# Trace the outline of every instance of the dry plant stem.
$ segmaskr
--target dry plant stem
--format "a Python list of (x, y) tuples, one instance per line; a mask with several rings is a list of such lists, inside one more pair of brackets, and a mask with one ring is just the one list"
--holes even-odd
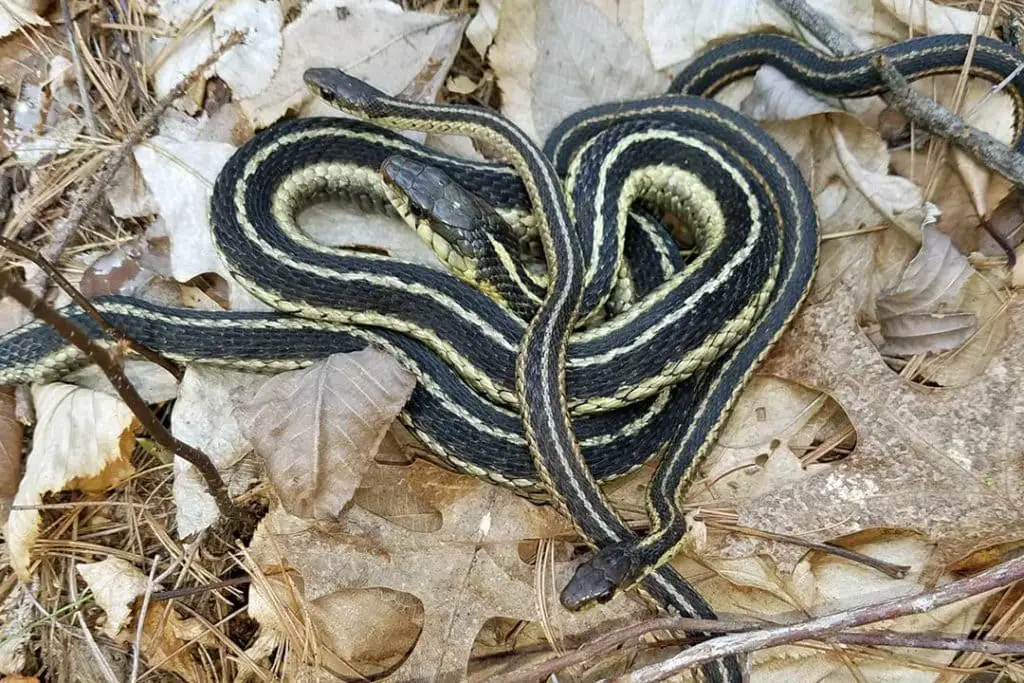
[(801, 25), (805, 27), (834, 53), (843, 56), (853, 54), (859, 51), (856, 45), (824, 15), (811, 8), (804, 0), (775, 0), (775, 4)]
[(107, 321), (84, 295), (68, 282), (52, 264), (37, 253), (11, 240), (0, 236), (0, 246), (32, 262), (54, 281), (80, 307), (116, 342), (124, 344), (143, 357), (157, 364), (169, 373), (179, 382), (183, 379), (183, 371), (173, 362), (131, 338)]
[[(702, 633), (737, 633), (752, 632), (763, 628), (766, 624), (751, 622), (737, 622), (669, 617), (660, 617), (648, 621), (628, 625), (608, 633), (574, 651), (523, 668), (498, 679), (502, 683), (526, 683), (530, 681), (543, 680), (563, 669), (580, 664), (591, 663), (611, 653), (621, 646), (630, 643), (647, 634), (658, 631), (678, 631)], [(869, 632), (842, 632), (822, 638), (822, 642), (843, 644), (977, 652), (991, 655), (1024, 654), (1024, 641), (994, 640), (981, 640), (942, 634), (912, 633), (893, 631), (873, 631)]]
[[(87, 192), (77, 197), (68, 214), (54, 226), (49, 243), (40, 250), (41, 257), (55, 263), (83, 220), (88, 216), (99, 202), (105, 189), (111, 184), (115, 175), (131, 153), (133, 149), (154, 126), (161, 115), (174, 101), (183, 95), (195, 79), (216, 62), (228, 49), (242, 42), (242, 34), (233, 31), (219, 48), (198, 66), (165, 96), (158, 101), (139, 121), (135, 128), (106, 159), (96, 179)], [(43, 280), (41, 275), (28, 284), (32, 290), (41, 290)]]
[(182, 598), (193, 595), (235, 586), (246, 585), (252, 581), (252, 577), (248, 576), (242, 576), (235, 578), (197, 586), (176, 589), (164, 591), (154, 592), (150, 598), (154, 601), (163, 601)]
[(241, 512), (230, 499), (224, 482), (216, 468), (205, 454), (173, 437), (153, 413), (124, 374), (118, 362), (102, 345), (90, 339), (86, 332), (64, 317), (51, 306), (20, 283), (10, 271), (0, 273), (0, 296), (10, 295), (42, 321), (50, 325), (64, 338), (84, 353), (103, 371), (118, 394), (155, 441), (175, 455), (182, 458), (196, 467), (206, 482), (221, 514), (231, 520), (241, 519)]
[(793, 624), (744, 633), (723, 636), (704, 641), (671, 658), (611, 680), (617, 683), (647, 683), (663, 680), (675, 674), (710, 662), (722, 657), (740, 654), (803, 640), (828, 640), (842, 630), (870, 623), (926, 612), (1009, 585), (1024, 578), (1024, 558), (1015, 558), (968, 578), (952, 582), (937, 589), (906, 598), (900, 598), (849, 610)]
[(145, 621), (154, 587), (155, 583), (156, 569), (161, 558), (158, 553), (153, 559), (141, 608), (137, 620), (135, 639), (133, 646), (133, 650), (131, 676), (130, 680), (134, 682), (138, 680), (138, 673), (140, 657), (142, 646), (142, 638)]
[(709, 525), (727, 531), (750, 535), (800, 546), (841, 557), (877, 570), (894, 579), (901, 579), (905, 577), (910, 568), (909, 566), (893, 564), (873, 557), (832, 544), (811, 542), (796, 536), (774, 533), (748, 527), (731, 525), (722, 523), (709, 523)]
[(80, 54), (75, 32), (74, 24), (68, 0), (60, 0), (60, 4), (64, 28), (75, 72), (76, 79), (87, 128), (94, 136), (97, 132), (96, 122), (88, 95), (88, 82)]
[(876, 55), (871, 62), (890, 90), (889, 95), (891, 105), (901, 113), (931, 133), (949, 140), (969, 153), (989, 168), (1001, 174), (1018, 186), (1024, 186), (1024, 157), (984, 132), (972, 129), (951, 111), (914, 91), (896, 68), (882, 55)]

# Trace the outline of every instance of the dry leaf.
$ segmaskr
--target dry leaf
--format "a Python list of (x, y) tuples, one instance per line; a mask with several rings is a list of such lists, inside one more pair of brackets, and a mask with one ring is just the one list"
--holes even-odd
[[(720, 614), (736, 614), (773, 621), (781, 614), (794, 613), (814, 616), (917, 593), (930, 587), (921, 574), (921, 568), (927, 561), (932, 546), (914, 534), (883, 533), (856, 543), (843, 543), (845, 547), (888, 562), (909, 565), (912, 569), (904, 579), (895, 580), (877, 571), (835, 556), (815, 552), (807, 553), (791, 573), (780, 573), (766, 560), (755, 555), (741, 559), (702, 558), (703, 569), (690, 561), (676, 562), (686, 575), (704, 575), (699, 588)], [(945, 651), (887, 648), (811, 649), (790, 644), (752, 654), (753, 680), (776, 681), (847, 680), (852, 664), (866, 681), (935, 681), (935, 672), (923, 670), (913, 663), (925, 661), (934, 666), (948, 665), (957, 653)], [(976, 598), (929, 612), (872, 625), (864, 630), (883, 628), (906, 632), (938, 632), (967, 635), (985, 599)], [(944, 575), (942, 581), (948, 581), (955, 577)]]
[[(839, 403), (857, 430), (857, 445), (851, 456), (833, 465), (821, 465), (813, 475), (763, 495), (738, 501), (742, 525), (825, 540), (871, 528), (909, 529), (925, 535), (936, 547), (929, 559), (928, 576), (935, 576), (947, 562), (976, 548), (1020, 539), (1024, 512), (1015, 493), (1022, 485), (1021, 451), (1014, 435), (1019, 432), (1024, 400), (1022, 368), (1019, 359), (1024, 352), (1024, 305), (1011, 304), (1008, 319), (1014, 331), (978, 380), (963, 388), (933, 390), (914, 385), (890, 371), (856, 323), (852, 296), (847, 288), (836, 288), (828, 299), (805, 307), (762, 371), (824, 390)], [(766, 550), (784, 564), (799, 550), (771, 547)]]
[(782, 72), (771, 66), (765, 66), (758, 69), (753, 79), (751, 92), (743, 100), (740, 106), (740, 112), (758, 121), (779, 120), (794, 120), (813, 115), (825, 113), (838, 112), (842, 110), (790, 80)]
[[(134, 444), (134, 414), (121, 400), (102, 393), (65, 384), (51, 384), (32, 387), (37, 418), (32, 447), (27, 460), (24, 474), (14, 500), (14, 505), (30, 507), (42, 503), (43, 494), (59, 491), (69, 487), (96, 490), (116, 485), (124, 477), (131, 473), (129, 460)], [(25, 509), (12, 512), (3, 530), (12, 567), (23, 581), (28, 581), (32, 545), (39, 532), (40, 516), (38, 510)]]
[(952, 349), (962, 344), (976, 328), (977, 320), (973, 314), (949, 310), (956, 308), (961, 301), (963, 287), (975, 272), (965, 257), (953, 245), (950, 239), (931, 223), (922, 227), (922, 243), (919, 252), (907, 266), (898, 283), (878, 297), (876, 311), (881, 333), (885, 340), (882, 352), (888, 355), (908, 355)]
[(160, 208), (160, 218), (170, 242), (170, 267), (172, 276), (179, 282), (187, 282), (200, 275), (217, 272), (228, 284), (232, 308), (236, 310), (266, 310), (266, 306), (257, 300), (232, 278), (213, 244), (208, 214), (208, 208), (214, 180), (224, 164), (234, 151), (233, 147), (223, 143), (194, 141), (178, 142), (156, 135), (146, 143), (135, 148), (135, 159)]
[(38, 603), (33, 594), (36, 585), (20, 584), (13, 586), (0, 605), (0, 674), (13, 675), (25, 670), (34, 640), (33, 635), (32, 624), (36, 617), (36, 607)]
[[(240, 495), (249, 487), (252, 472), (245, 465), (245, 458), (252, 450), (252, 446), (242, 433), (233, 412), (235, 405), (253, 395), (267, 378), (259, 375), (207, 367), (193, 366), (186, 369), (171, 417), (172, 435), (206, 454), (224, 477), (230, 496)], [(206, 484), (194, 466), (176, 457), (174, 488), (177, 533), (180, 538), (187, 538), (211, 525), (220, 514)]]
[[(504, 100), (502, 113), (542, 140), (566, 116), (594, 104), (635, 98), (665, 92), (668, 80), (656, 71), (645, 51), (635, 44), (624, 31), (587, 0), (567, 0), (558, 3), (542, 2), (536, 5), (536, 16), (516, 12), (514, 5), (504, 4), (496, 38), (500, 45), (529, 38), (531, 45), (518, 44), (515, 50), (494, 50), (490, 60), (503, 89), (507, 77), (519, 83), (532, 79), (531, 100)], [(536, 60), (520, 60), (519, 54), (525, 51), (536, 55)], [(587, 31), (574, 30), (579, 26), (587, 26)]]
[(534, 126), (533, 107), (534, 74), (538, 58), (538, 49), (535, 37), (537, 26), (537, 8), (535, 0), (502, 0), (497, 33), (488, 57), (502, 94), (502, 114), (514, 122), (529, 136), (535, 140), (540, 139)]
[(278, 3), (258, 0), (232, 0), (217, 7), (214, 13), (214, 35), (217, 43), (223, 43), (233, 31), (243, 35), (243, 41), (229, 50), (216, 62), (216, 74), (228, 84), (236, 98), (255, 96), (268, 86), (277, 68), (283, 42), (281, 33), (283, 20), (281, 8)]
[(0, 523), (6, 523), (11, 504), (17, 492), (21, 469), (21, 459), (23, 440), (23, 430), (15, 415), (15, 389), (11, 387), (0, 387)]
[(308, 368), (279, 374), (260, 386), (250, 400), (240, 403), (236, 415), (242, 433), (253, 443), (286, 510), (295, 516), (318, 519), (333, 519), (338, 515), (358, 485), (392, 422), (405, 405), (416, 384), (415, 378), (390, 356), (372, 347), (346, 354), (335, 354)]
[[(182, 619), (173, 608), (173, 603), (156, 603), (151, 605), (145, 616), (140, 647), (141, 652), (147, 663), (155, 669), (170, 672), (179, 676), (189, 683), (206, 681), (210, 679), (194, 652), (197, 648), (199, 634), (207, 632), (209, 627), (194, 619)], [(134, 630), (127, 634), (134, 641)]]
[[(213, 52), (213, 28), (208, 22), (202, 24), (188, 32), (182, 31), (173, 37), (158, 36), (151, 38), (146, 47), (149, 54), (149, 64), (160, 64), (152, 76), (154, 93), (161, 98), (166, 97), (172, 90), (199, 67)], [(183, 103), (189, 111), (195, 113), (197, 103), (193, 102)]]
[[(660, 69), (685, 62), (709, 43), (725, 36), (747, 33), (758, 30), (768, 30), (792, 32), (796, 29), (791, 19), (769, 0), (722, 0), (712, 3), (701, 0), (645, 0), (644, 5), (644, 26), (647, 42), (655, 68)], [(822, 0), (814, 3), (814, 10), (823, 14), (860, 46), (867, 49), (871, 44), (875, 19), (873, 4), (867, 0), (846, 1), (838, 0)]]
[(902, 25), (899, 34), (888, 36), (895, 41), (906, 39), (908, 27), (913, 35), (933, 35), (951, 33), (984, 34), (988, 29), (988, 19), (977, 12), (937, 3), (930, 0), (879, 0), (878, 4)]
[[(339, 67), (391, 94), (401, 92), (427, 67), (432, 74), (435, 69), (428, 62), (441, 50), (452, 56), (458, 47), (466, 19), (418, 12), (403, 12), (397, 5), (381, 0), (375, 0), (342, 6), (323, 0), (307, 5), (299, 17), (284, 28), (280, 66), (260, 93), (240, 101), (243, 109), (256, 128), (266, 127), (290, 110), (297, 110), (308, 104), (302, 114), (337, 113), (327, 105), (311, 97), (302, 79), (302, 73), (309, 67)], [(437, 69), (443, 75), (447, 68)], [(444, 59), (435, 66), (444, 65)]]
[(493, 41), (497, 31), (499, 16), (501, 9), (501, 0), (481, 0), (475, 14), (470, 21), (466, 29), (466, 37), (480, 56), (485, 57)]
[[(935, 210), (924, 202), (921, 190), (908, 181), (888, 173), (890, 155), (886, 144), (877, 133), (851, 115), (827, 114), (797, 121), (768, 123), (764, 126), (797, 162), (813, 194), (818, 215), (820, 233), (824, 236), (839, 233), (846, 235), (840, 239), (823, 241), (814, 286), (816, 292), (827, 292), (840, 280), (854, 283), (858, 304), (866, 311), (873, 311), (878, 292), (894, 283), (918, 248), (921, 222)], [(889, 224), (886, 215), (907, 230), (894, 229), (857, 235), (860, 230)]]
[[(409, 594), (387, 589), (373, 588), (350, 590), (341, 589), (313, 600), (305, 599), (301, 577), (293, 571), (286, 576), (272, 575), (254, 582), (249, 594), (248, 613), (262, 625), (265, 633), (274, 633), (277, 641), (301, 643), (304, 651), (317, 652), (317, 667), (309, 667), (303, 662), (286, 662), (285, 668), (294, 674), (288, 678), (300, 678), (296, 670), (313, 675), (326, 670), (340, 673), (350, 678), (375, 677), (397, 666), (417, 642), (423, 624), (421, 603)], [(360, 624), (360, 628), (339, 628), (339, 625)]]
[(39, 6), (35, 3), (24, 4), (19, 2), (12, 1), (4, 3), (0, 10), (0, 39), (23, 29), (26, 25), (49, 26), (49, 22), (39, 16), (38, 12), (45, 10), (45, 5)]
[[(485, 622), (496, 615), (521, 620), (540, 619), (533, 584), (534, 570), (519, 559), (518, 544), (524, 539), (551, 538), (568, 531), (567, 522), (550, 508), (534, 506), (510, 492), (420, 461), (409, 467), (373, 466), (359, 494), (360, 504), (347, 507), (339, 525), (314, 525), (276, 510), (263, 520), (252, 542), (251, 555), (266, 573), (282, 568), (293, 570), (304, 580), (304, 600), (315, 601), (340, 589), (380, 587), (413, 595), (423, 606), (423, 627), (415, 648), (393, 675), (394, 680), (433, 680), (465, 677), (465, 667), (475, 639)], [(571, 614), (554, 604), (546, 604), (552, 629), (570, 643), (579, 643), (578, 634), (636, 618), (644, 608), (624, 597), (581, 614)], [(409, 531), (411, 525), (388, 522), (389, 515), (433, 508), (443, 523), (431, 532)], [(350, 617), (334, 624), (334, 628), (364, 630), (359, 621)], [(556, 566), (554, 586), (562, 585), (570, 568), (565, 564)]]
[(103, 625), (103, 632), (112, 639), (128, 624), (133, 612), (132, 607), (136, 599), (145, 594), (149, 581), (146, 575), (129, 562), (120, 558), (109, 557), (99, 562), (76, 564), (76, 569), (88, 586), (96, 603), (106, 613), (106, 621)]

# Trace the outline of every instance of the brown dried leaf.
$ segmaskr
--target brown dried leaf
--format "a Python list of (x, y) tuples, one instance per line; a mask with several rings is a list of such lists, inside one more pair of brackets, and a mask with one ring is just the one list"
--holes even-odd
[[(848, 548), (882, 560), (912, 566), (906, 578), (896, 580), (870, 568), (830, 555), (814, 552), (806, 554), (791, 572), (780, 572), (770, 560), (756, 554), (738, 559), (727, 559), (705, 556), (702, 560), (705, 576), (708, 568), (714, 573), (700, 585), (701, 592), (721, 614), (739, 613), (748, 618), (776, 620), (779, 614), (794, 612), (817, 615), (919, 593), (928, 588), (921, 571), (931, 551), (931, 545), (915, 533), (888, 533), (864, 534), (864, 539), (842, 544)], [(889, 657), (877, 649), (811, 649), (795, 644), (752, 654), (753, 679), (805, 681), (848, 680), (851, 664), (869, 681), (934, 681), (934, 674), (923, 675), (919, 663), (925, 661), (935, 666), (949, 665), (954, 652), (894, 649)], [(969, 632), (984, 602), (982, 598), (957, 603), (935, 611), (880, 623), (876, 627), (905, 632), (939, 631), (950, 634), (965, 634)], [(680, 570), (689, 574), (699, 571), (692, 561), (676, 562)], [(942, 581), (952, 580), (953, 576), (944, 575)]]
[[(422, 631), (412, 652), (392, 675), (393, 680), (455, 680), (465, 678), (466, 664), (482, 626), (495, 616), (528, 621), (542, 619), (533, 583), (535, 570), (520, 559), (517, 546), (524, 539), (549, 538), (571, 532), (567, 522), (550, 508), (535, 506), (510, 492), (418, 461), (409, 467), (373, 466), (353, 505), (347, 508), (339, 525), (317, 525), (291, 517), (279, 509), (265, 518), (253, 540), (251, 554), (265, 572), (286, 568), (303, 577), (305, 601), (314, 601), (342, 589), (380, 587), (415, 596), (423, 606)], [(644, 608), (624, 597), (610, 604), (574, 615), (553, 604), (545, 605), (551, 629), (573, 644), (580, 634), (602, 623), (604, 628), (639, 615)], [(393, 523), (381, 515), (404, 515), (406, 510), (432, 510), (442, 518), (441, 526), (430, 532), (411, 531), (408, 524)], [(364, 629), (356, 614), (349, 614), (331, 624), (334, 631)], [(568, 565), (558, 565), (553, 580), (558, 587), (565, 581)], [(391, 653), (381, 632), (381, 651)]]
[(262, 458), (286, 510), (295, 516), (319, 519), (334, 519), (348, 501), (365, 473), (390, 425), (406, 403), (415, 386), (415, 378), (389, 355), (371, 347), (353, 353), (336, 354), (308, 368), (278, 375), (265, 382), (252, 398), (238, 407), (236, 415), (242, 430)]
[(23, 430), (15, 415), (15, 391), (13, 387), (0, 387), (0, 524), (6, 523), (11, 503), (17, 491), (20, 477)]
[(340, 7), (324, 2), (313, 2), (304, 7), (303, 14), (283, 28), (280, 66), (259, 93), (241, 100), (242, 108), (255, 127), (262, 128), (274, 122), (288, 111), (302, 109), (303, 114), (337, 114), (328, 105), (310, 96), (302, 81), (302, 72), (309, 67), (339, 67), (389, 93), (399, 93), (422, 74), (432, 60), (445, 72), (458, 47), (466, 21), (463, 17), (400, 10), (397, 6), (386, 2), (356, 3)]
[[(1024, 371), (1019, 361), (1024, 351), (1024, 306), (1012, 303), (1008, 316), (1015, 333), (988, 365), (979, 381), (956, 389), (931, 390), (914, 385), (890, 371), (856, 323), (850, 290), (838, 287), (827, 300), (807, 306), (763, 370), (823, 390), (841, 405), (858, 431), (857, 447), (849, 457), (833, 465), (819, 465), (810, 477), (739, 503), (740, 520), (743, 525), (824, 540), (871, 528), (912, 529), (927, 536), (937, 546), (928, 563), (931, 573), (974, 548), (1020, 539), (1024, 510), (1016, 493), (1023, 483), (1022, 452), (1016, 440), (1024, 410)], [(768, 551), (781, 561), (803, 551), (771, 546)]]
[[(140, 649), (147, 662), (154, 668), (176, 674), (189, 683), (210, 680), (204, 673), (204, 668), (193, 652), (198, 648), (197, 629), (206, 630), (207, 628), (195, 620), (180, 617), (169, 603), (155, 603), (147, 611), (143, 625)], [(134, 630), (129, 634), (134, 640)]]

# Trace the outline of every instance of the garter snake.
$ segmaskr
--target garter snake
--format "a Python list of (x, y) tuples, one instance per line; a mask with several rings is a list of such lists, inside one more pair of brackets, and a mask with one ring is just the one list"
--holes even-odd
[[(588, 191), (603, 199), (605, 184), (586, 185), (566, 204), (552, 168), (524, 137), (497, 116), (479, 111), (400, 102), (330, 70), (309, 75), (321, 94), (336, 97), (383, 125), (475, 134), (497, 144), (518, 165), (550, 265), (548, 294), (529, 325), (493, 300), (452, 278), (446, 280), (367, 253), (353, 257), (313, 245), (293, 223), (294, 207), (318, 193), (348, 193), (375, 180), (334, 173), (322, 142), (344, 126), (322, 120), (272, 129), (233, 158), (219, 178), (212, 206), (217, 243), (237, 278), (280, 311), (299, 314), (295, 324), (259, 323), (256, 330), (292, 334), (348, 334), (344, 323), (385, 328), (422, 344), (469, 383), (465, 389), (522, 410), (523, 427), (543, 480), (590, 541), (607, 549), (574, 580), (570, 604), (609, 597), (607, 584), (627, 586), (640, 580), (661, 601), (691, 614), (711, 615), (703, 601), (670, 569), (651, 570), (673, 551), (682, 523), (675, 502), (742, 385), (799, 305), (813, 272), (817, 241), (812, 204), (795, 166), (770, 139), (744, 118), (699, 97), (672, 96), (592, 109), (568, 119), (547, 149), (557, 171), (571, 175), (573, 160), (590, 154), (605, 175), (626, 173), (614, 164), (638, 145), (674, 143), (703, 151), (704, 164), (719, 167), (711, 177), (693, 171), (681, 185), (697, 193), (733, 182), (747, 201), (748, 222), (760, 230), (733, 236), (748, 246), (740, 262), (709, 267), (703, 277), (693, 276), (702, 266), (691, 264), (618, 318), (569, 338), (586, 293), (604, 237), (594, 241), (589, 255), (573, 233), (573, 218), (621, 226), (625, 211), (605, 201), (590, 203)], [(668, 386), (676, 398), (684, 426), (661, 443), (672, 451), (657, 473), (650, 502), (656, 532), (640, 543), (608, 508), (576, 444), (568, 413), (602, 413), (654, 395)], [(695, 95), (711, 94), (765, 62), (770, 64), (832, 96), (861, 96), (882, 90), (866, 55), (842, 59), (826, 58), (780, 36), (756, 36), (724, 44), (699, 57), (675, 82), (678, 88)], [(883, 50), (908, 79), (961, 69), (970, 37), (943, 36), (912, 40)], [(729, 314), (687, 306), (697, 288), (734, 283), (767, 250), (773, 251)], [(971, 73), (998, 82), (1017, 66), (1018, 54), (999, 42), (978, 38)], [(4, 349), (34, 334), (30, 351), (8, 364), (8, 378), (33, 374), (27, 366), (61, 355), (52, 341), (41, 343), (38, 329), (5, 336)], [(112, 301), (127, 317), (145, 316), (158, 335), (183, 319), (153, 308)], [(248, 350), (254, 367), (284, 366), (303, 360), (257, 342)], [(347, 125), (368, 146), (385, 144), (388, 157), (404, 144), (375, 129)], [(472, 176), (492, 172), (483, 165), (452, 165), (457, 182), (480, 191)], [(687, 337), (684, 331), (701, 319), (713, 319), (728, 340), (709, 330)], [(1006, 88), (1018, 107), (1015, 144), (1020, 147), (1020, 76)], [(735, 661), (708, 672), (712, 677), (735, 678)], [(451, 163), (440, 155), (406, 147), (435, 165)], [(638, 198), (646, 181), (617, 178)], [(494, 462), (469, 459), (469, 471), (495, 468)], [(631, 122), (617, 138), (596, 133)], [(217, 329), (231, 316), (209, 316), (207, 325)], [(726, 324), (744, 315), (750, 320), (730, 328)], [(708, 242), (721, 247), (723, 236), (717, 232)], [(321, 337), (309, 346), (328, 352)], [(660, 125), (657, 135), (643, 131)], [(347, 290), (339, 305), (338, 288)]]

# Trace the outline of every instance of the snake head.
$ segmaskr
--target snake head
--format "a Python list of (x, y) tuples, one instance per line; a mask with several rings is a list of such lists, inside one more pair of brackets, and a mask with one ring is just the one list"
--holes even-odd
[(375, 113), (389, 97), (383, 92), (363, 81), (334, 68), (310, 68), (305, 71), (303, 78), (311, 92), (337, 108), (352, 114), (372, 118)]
[(618, 543), (603, 548), (578, 567), (570, 580), (563, 590), (560, 597), (563, 606), (570, 610), (578, 610), (595, 603), (604, 603), (610, 601), (620, 589), (628, 587), (634, 583), (639, 572), (635, 559), (629, 554), (628, 549), (636, 546), (626, 543)]
[(481, 226), (493, 209), (477, 196), (453, 179), (441, 169), (405, 155), (392, 155), (382, 163), (381, 172), (386, 184), (392, 192), (396, 191), (408, 201), (408, 207), (400, 206), (392, 199), (400, 213), (406, 208), (418, 220), (430, 220), (430, 228), (458, 250), (467, 259), (480, 257), (479, 243), (485, 239)]

